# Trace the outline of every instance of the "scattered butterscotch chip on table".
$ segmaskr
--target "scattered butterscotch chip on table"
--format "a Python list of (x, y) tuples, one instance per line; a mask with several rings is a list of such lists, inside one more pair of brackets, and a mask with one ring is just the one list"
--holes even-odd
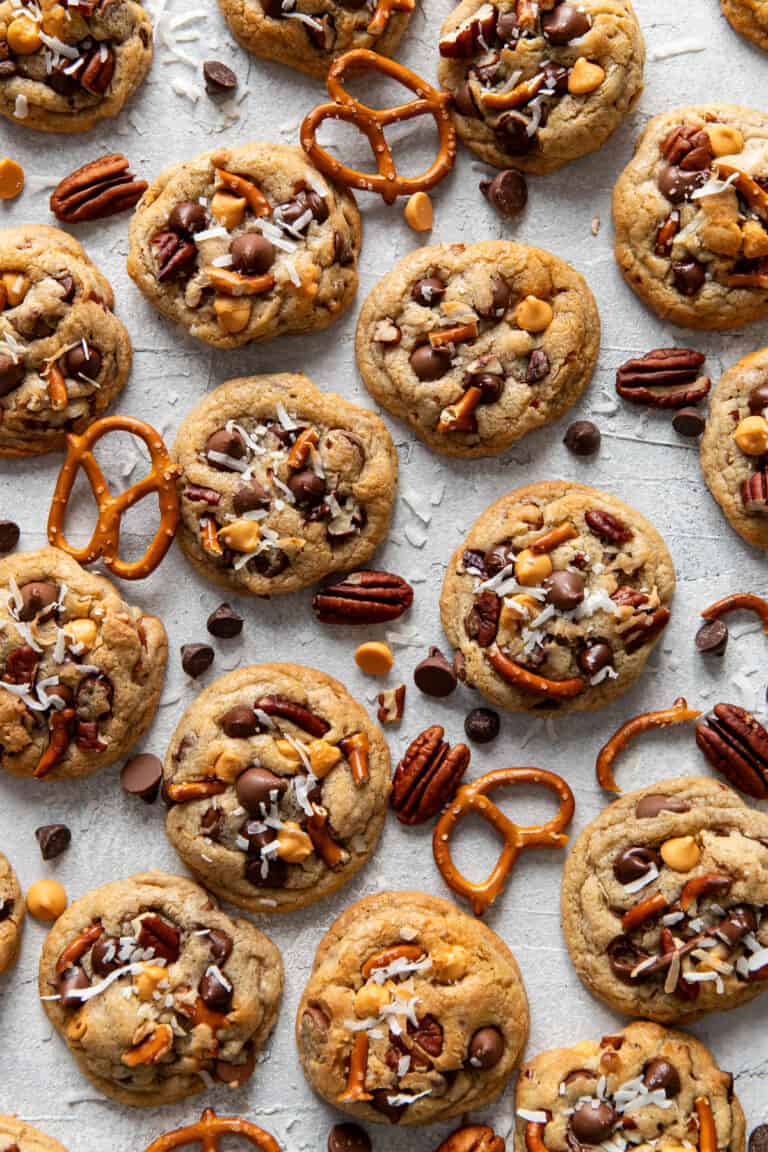
[(12, 200), (19, 196), (23, 190), (25, 179), (24, 171), (19, 163), (8, 157), (2, 157), (0, 161), (0, 200)]

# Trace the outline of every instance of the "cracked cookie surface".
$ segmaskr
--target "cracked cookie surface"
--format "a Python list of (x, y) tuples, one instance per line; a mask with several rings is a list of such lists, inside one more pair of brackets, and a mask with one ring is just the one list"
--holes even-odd
[(143, 1106), (165, 1105), (205, 1090), (210, 1076), (223, 1083), (244, 1083), (252, 1073), (259, 1052), (275, 1024), (283, 987), (283, 969), (280, 952), (250, 921), (230, 918), (217, 907), (205, 890), (186, 878), (150, 871), (101, 886), (74, 902), (55, 923), (42, 948), (38, 987), (47, 1016), (65, 1040), (84, 1075), (104, 1094), (124, 1104)]
[(352, 49), (368, 49), (389, 57), (395, 51), (409, 23), (415, 4), (414, 0), (399, 0), (396, 4), (388, 0), (333, 0), (218, 0), (224, 17), (241, 45), (255, 56), (277, 61), (316, 77), (324, 77), (334, 59)]
[(768, 51), (768, 2), (764, 0), (721, 0), (721, 7), (724, 14), (732, 26), (739, 32), (750, 39), (763, 49)]
[(397, 455), (387, 428), (378, 416), (331, 393), (321, 392), (302, 374), (278, 373), (232, 380), (211, 391), (187, 416), (178, 433), (173, 452), (181, 471), (179, 485), (182, 513), (179, 541), (188, 558), (207, 578), (240, 594), (275, 595), (306, 587), (332, 573), (363, 566), (388, 531), (397, 484)]
[(0, 851), (0, 973), (6, 972), (15, 964), (19, 949), (25, 910), (25, 904), (15, 872), (6, 857)]
[(125, 385), (131, 367), (131, 343), (126, 329), (113, 313), (113, 289), (77, 241), (66, 232), (45, 225), (27, 225), (0, 232), (0, 457), (28, 456), (64, 448), (67, 431), (82, 432), (92, 420), (103, 414)]
[(461, 653), (467, 682), (499, 706), (515, 711), (580, 711), (597, 709), (624, 693), (639, 676), (654, 645), (669, 620), (675, 577), (671, 558), (662, 537), (642, 515), (614, 497), (586, 486), (560, 481), (546, 481), (515, 490), (496, 502), (479, 517), (448, 565), (440, 602), (443, 627), (453, 647)]
[(0, 1151), (5, 1152), (66, 1152), (66, 1150), (58, 1141), (34, 1128), (25, 1122), (20, 1120), (16, 1116), (6, 1115), (0, 1115)]
[(361, 239), (361, 221), (352, 194), (322, 177), (298, 147), (254, 142), (227, 149), (217, 149), (169, 168), (154, 181), (139, 202), (131, 222), (128, 271), (150, 303), (201, 340), (220, 348), (229, 348), (291, 332), (313, 331), (328, 327), (352, 302), (357, 286), (357, 262)]
[(593, 295), (579, 272), (547, 251), (505, 241), (488, 241), (470, 245), (438, 245), (422, 248), (405, 257), (369, 294), (361, 311), (356, 332), (356, 356), (360, 372), (370, 393), (385, 409), (402, 420), (433, 450), (453, 456), (473, 457), (499, 453), (524, 434), (557, 418), (578, 399), (591, 378), (599, 347), (600, 323)]
[(768, 314), (768, 114), (743, 107), (713, 104), (680, 108), (655, 117), (648, 123), (637, 144), (634, 156), (619, 178), (613, 193), (616, 259), (628, 284), (662, 319), (694, 329), (730, 329)]
[(577, 973), (592, 993), (622, 1013), (666, 1023), (689, 1021), (713, 1011), (724, 1011), (754, 999), (765, 987), (768, 976), (768, 814), (750, 809), (732, 790), (712, 779), (687, 777), (663, 781), (615, 800), (582, 832), (567, 860), (563, 877), (561, 907), (565, 940)]
[(528, 1032), (528, 1005), (518, 966), (508, 947), (494, 932), (447, 901), (417, 892), (386, 892), (366, 898), (351, 906), (337, 919), (319, 945), (310, 977), (297, 1012), (297, 1041), (304, 1072), (314, 1090), (337, 1107), (367, 1121), (420, 1125), (442, 1121), (483, 1105), (499, 1094), (517, 1065)]
[(0, 4), (0, 113), (21, 125), (49, 132), (72, 133), (87, 131), (104, 118), (116, 116), (144, 79), (152, 59), (153, 29), (148, 12), (134, 0), (4, 0)]
[(500, 168), (512, 167), (533, 173), (546, 174), (601, 147), (635, 105), (643, 87), (644, 43), (630, 0), (597, 0), (536, 4), (528, 0), (464, 0), (447, 18), (441, 31), (439, 76), (442, 86), (453, 94), (456, 128), (464, 143), (485, 161)]
[(288, 911), (311, 904), (341, 887), (367, 862), (378, 842), (384, 824), (390, 787), (390, 756), (383, 734), (337, 680), (314, 669), (292, 664), (266, 664), (240, 669), (220, 678), (200, 694), (180, 722), (169, 745), (164, 768), (164, 793), (171, 806), (165, 823), (168, 836), (185, 863), (206, 886), (225, 899), (251, 911)]
[(731, 525), (743, 539), (757, 547), (768, 549), (768, 470), (764, 459), (768, 449), (768, 349), (762, 349), (740, 360), (723, 374), (712, 393), (706, 426), (701, 442), (701, 466), (707, 485)]
[(15, 554), (0, 560), (0, 726), (2, 749), (0, 767), (14, 775), (53, 780), (89, 775), (123, 756), (145, 731), (154, 717), (162, 687), (167, 656), (167, 637), (160, 620), (125, 602), (108, 579), (85, 570), (59, 549), (47, 548), (35, 552)]
[[(576, 1147), (612, 1144), (664, 1148), (686, 1146), (700, 1135), (700, 1146), (704, 1147), (703, 1129), (712, 1121), (716, 1137), (712, 1152), (743, 1152), (745, 1145), (745, 1119), (741, 1105), (733, 1093), (733, 1076), (719, 1069), (710, 1050), (695, 1037), (646, 1022), (636, 1022), (598, 1041), (584, 1040), (573, 1047), (547, 1050), (524, 1064), (517, 1083), (515, 1149), (520, 1152), (540, 1146), (540, 1152), (563, 1152)], [(624, 1137), (631, 1131), (632, 1144)], [(546, 1119), (530, 1119), (544, 1114)]]

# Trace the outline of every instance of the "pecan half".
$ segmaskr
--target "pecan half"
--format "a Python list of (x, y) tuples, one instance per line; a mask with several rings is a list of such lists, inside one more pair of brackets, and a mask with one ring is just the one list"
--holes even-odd
[(91, 95), (100, 96), (105, 95), (111, 83), (115, 68), (115, 54), (109, 45), (102, 43), (93, 49), (83, 70), (80, 74), (80, 86)]
[(149, 914), (143, 917), (137, 938), (137, 943), (140, 948), (146, 949), (151, 948), (156, 956), (164, 959), (169, 963), (173, 963), (178, 959), (180, 952), (180, 930), (156, 914)]
[(157, 249), (158, 272), (157, 277), (159, 282), (163, 282), (191, 269), (197, 258), (197, 250), (195, 244), (183, 238), (173, 231), (164, 231), (154, 236), (151, 242)]
[(259, 710), (270, 716), (275, 716), (289, 721), (311, 735), (319, 738), (325, 735), (331, 727), (328, 722), (314, 714), (305, 707), (282, 696), (272, 695), (260, 698), (254, 702), (254, 709)]
[(705, 359), (704, 355), (692, 349), (680, 348), (660, 348), (650, 351), (641, 357), (628, 360), (618, 368), (616, 375), (616, 389), (619, 395), (633, 403), (660, 408), (677, 408), (692, 404), (704, 398), (709, 391), (711, 383), (708, 377), (699, 375), (699, 371)]
[(339, 581), (323, 588), (313, 599), (313, 608), (319, 622), (356, 625), (369, 625), (398, 619), (411, 605), (413, 600), (413, 589), (402, 577), (383, 571), (363, 571), (354, 573)]
[(672, 613), (665, 607), (660, 607), (653, 612), (641, 614), (637, 616), (633, 627), (624, 636), (625, 651), (630, 655), (656, 638), (666, 626)]
[(607, 542), (616, 544), (628, 542), (634, 535), (633, 531), (619, 517), (599, 509), (589, 509), (585, 514), (585, 520), (591, 531), (601, 539)]
[(741, 489), (741, 499), (745, 512), (750, 515), (768, 515), (768, 467), (764, 467), (742, 482)]
[(688, 171), (699, 171), (707, 169), (712, 164), (713, 154), (709, 136), (701, 127), (685, 122), (672, 130), (661, 144), (661, 152), (669, 163)]
[(433, 1015), (428, 1014), (420, 1019), (416, 1029), (409, 1021), (408, 1032), (412, 1038), (414, 1044), (430, 1057), (437, 1058), (442, 1052), (444, 1045), (444, 1031), (442, 1026)]
[(465, 630), (468, 637), (473, 640), (481, 647), (488, 647), (495, 639), (497, 634), (501, 607), (501, 598), (491, 590), (486, 589), (477, 596), (465, 620)]
[(407, 825), (422, 823), (434, 816), (452, 799), (470, 761), (470, 751), (465, 744), (457, 744), (453, 748), (443, 739), (444, 729), (437, 724), (426, 729), (412, 741), (395, 771), (392, 786), (391, 805), (399, 821)]
[(746, 710), (738, 706), (723, 703), (717, 705), (696, 728), (696, 742), (711, 765), (736, 787), (748, 795), (760, 799), (768, 799), (768, 731)]
[(105, 218), (134, 207), (148, 186), (146, 181), (136, 179), (129, 169), (129, 162), (123, 154), (117, 153), (101, 157), (82, 166), (65, 177), (56, 187), (50, 197), (50, 210), (60, 221), (71, 223)]

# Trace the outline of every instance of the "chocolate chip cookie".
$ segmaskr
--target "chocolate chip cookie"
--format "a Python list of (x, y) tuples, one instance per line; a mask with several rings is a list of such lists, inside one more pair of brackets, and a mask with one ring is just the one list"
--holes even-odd
[(377, 845), (384, 824), (390, 787), (390, 757), (384, 735), (338, 681), (319, 671), (292, 664), (264, 664), (240, 669), (220, 678), (198, 696), (176, 728), (164, 762), (164, 795), (170, 806), (166, 826), (168, 836), (186, 864), (205, 885), (226, 900), (252, 911), (288, 911), (311, 904), (341, 887), (366, 863)]
[(739, 32), (753, 41), (761, 48), (768, 50), (768, 2), (764, 0), (721, 0), (721, 7), (724, 14), (732, 26)]
[(13, 1116), (7, 1115), (0, 1115), (0, 1144), (5, 1152), (66, 1152), (63, 1146), (57, 1141)]
[(352, 49), (370, 49), (382, 55), (392, 55), (408, 25), (416, 0), (283, 0), (218, 0), (224, 17), (241, 45), (255, 56), (278, 61), (313, 76), (324, 77), (335, 58)]
[(713, 391), (707, 423), (701, 443), (701, 466), (708, 487), (731, 525), (743, 539), (759, 548), (768, 549), (768, 370), (768, 347), (744, 357), (724, 373)]
[(1, 0), (0, 5), (0, 113), (19, 124), (48, 132), (73, 133), (86, 131), (103, 119), (117, 115), (144, 79), (152, 59), (153, 27), (148, 13), (137, 0), (76, 0)]
[(6, 857), (0, 851), (0, 973), (7, 971), (15, 964), (20, 944), (22, 927), (25, 911), (25, 905), (15, 872)]
[(613, 196), (616, 259), (628, 284), (663, 320), (695, 329), (730, 329), (768, 315), (768, 153), (764, 145), (768, 131), (768, 114), (746, 108), (713, 104), (678, 109), (652, 118), (638, 141), (634, 157), (618, 179)]
[(515, 1152), (562, 1152), (577, 1147), (643, 1145), (665, 1148), (697, 1147), (715, 1152), (743, 1152), (745, 1145), (745, 1116), (733, 1089), (733, 1076), (719, 1069), (711, 1052), (695, 1037), (646, 1022), (637, 1022), (598, 1041), (582, 1041), (573, 1047), (545, 1051), (525, 1064), (517, 1082)]
[(207, 394), (182, 422), (173, 451), (181, 472), (179, 483), (182, 513), (179, 541), (188, 558), (205, 577), (236, 592), (262, 596), (289, 592), (309, 585), (334, 572), (362, 566), (388, 531), (397, 482), (397, 454), (382, 419), (334, 394), (320, 392), (307, 377), (299, 374), (278, 373), (229, 381)]
[(357, 286), (357, 261), (361, 238), (360, 218), (352, 194), (321, 176), (299, 147), (254, 142), (227, 149), (217, 149), (167, 169), (147, 190), (135, 210), (131, 225), (128, 272), (152, 304), (199, 339), (220, 348), (230, 348), (288, 333), (324, 329), (351, 305)]
[(334, 923), (318, 947), (311, 976), (303, 994), (297, 1015), (297, 1043), (305, 1074), (316, 1092), (337, 1107), (367, 1121), (408, 1125), (436, 1123), (480, 1107), (499, 1095), (518, 1063), (528, 1032), (528, 1004), (517, 964), (507, 945), (490, 929), (444, 900), (418, 892), (387, 892), (365, 898), (347, 909)]
[(74, 902), (55, 924), (43, 945), (39, 973), (39, 993), (49, 1020), (62, 1035), (84, 1075), (104, 1094), (123, 1104), (146, 1107), (171, 1103), (205, 1090), (211, 1078), (229, 1084), (242, 1084), (251, 1076), (258, 1055), (276, 1021), (283, 985), (283, 966), (278, 948), (249, 921), (230, 918), (217, 907), (206, 891), (188, 879), (150, 871), (101, 886)]
[(125, 602), (107, 578), (86, 571), (59, 549), (47, 548), (35, 552), (15, 554), (0, 560), (0, 729), (2, 733), (0, 767), (13, 775), (57, 780), (86, 776), (121, 758), (142, 735), (154, 717), (163, 683), (167, 654), (167, 636), (160, 620)]
[(359, 369), (368, 390), (386, 410), (406, 422), (429, 447), (448, 456), (473, 457), (500, 453), (524, 434), (558, 418), (578, 399), (592, 376), (600, 341), (600, 322), (594, 297), (581, 275), (563, 261), (546, 251), (506, 241), (487, 241), (471, 245), (447, 244), (421, 248), (404, 258), (376, 286), (365, 301), (357, 325), (356, 352)]
[(480, 516), (449, 563), (440, 601), (443, 626), (452, 646), (462, 654), (467, 682), (496, 704), (513, 711), (589, 711), (600, 707), (624, 693), (635, 681), (669, 619), (675, 578), (672, 560), (661, 536), (643, 516), (611, 495), (563, 480), (528, 485), (503, 497)]
[(644, 41), (630, 0), (556, 0), (539, 4), (526, 0), (462, 0), (445, 21), (441, 33), (439, 79), (454, 98), (454, 116), (458, 133), (466, 145), (488, 163), (501, 168), (511, 167), (538, 174), (548, 173), (601, 147), (635, 105), (643, 88)]
[(126, 329), (113, 313), (114, 301), (112, 287), (72, 236), (56, 228), (40, 225), (27, 225), (0, 232), (0, 457), (27, 456), (64, 448), (67, 431), (80, 432), (109, 406), (125, 385), (131, 367), (131, 345)]
[(691, 776), (669, 780), (627, 795), (611, 804), (582, 832), (566, 862), (562, 887), (562, 912), (565, 940), (578, 975), (595, 995), (620, 1012), (665, 1023), (691, 1021), (709, 1012), (729, 1009), (752, 1000), (768, 985), (768, 815), (751, 809), (723, 783)]

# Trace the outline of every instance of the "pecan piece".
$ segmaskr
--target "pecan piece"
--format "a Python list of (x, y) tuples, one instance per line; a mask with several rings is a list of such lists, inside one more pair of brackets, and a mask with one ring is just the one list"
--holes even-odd
[(101, 157), (82, 166), (64, 178), (56, 187), (50, 197), (50, 210), (60, 221), (71, 223), (105, 218), (134, 207), (148, 186), (146, 181), (136, 179), (129, 169), (129, 162), (123, 154), (117, 153)]
[(433, 1015), (428, 1014), (420, 1019), (416, 1029), (409, 1021), (408, 1031), (412, 1038), (414, 1044), (430, 1057), (436, 1058), (441, 1054), (444, 1044), (444, 1031), (442, 1026)]
[(603, 510), (597, 509), (589, 509), (585, 514), (585, 520), (591, 531), (603, 541), (614, 544), (620, 544), (628, 542), (634, 535), (632, 529), (616, 516)]
[(404, 712), (406, 689), (406, 684), (399, 684), (397, 687), (385, 690), (377, 695), (377, 702), (378, 706), (377, 715), (378, 721), (383, 724), (399, 724)]
[(479, 647), (488, 647), (495, 639), (497, 634), (501, 607), (500, 597), (493, 591), (486, 589), (477, 596), (465, 620), (465, 630), (468, 637), (476, 642)]
[(750, 515), (768, 515), (768, 467), (764, 467), (742, 482), (741, 489), (741, 498), (744, 511)]
[(331, 727), (327, 721), (315, 715), (302, 705), (283, 697), (275, 695), (269, 695), (256, 700), (253, 707), (269, 716), (276, 716), (291, 722), (311, 735), (319, 738), (325, 735)]
[(630, 655), (656, 638), (666, 626), (671, 616), (670, 611), (665, 607), (660, 607), (653, 612), (638, 615), (634, 625), (624, 636), (625, 651)]
[(360, 571), (322, 589), (313, 599), (313, 606), (317, 619), (323, 623), (366, 625), (392, 621), (399, 618), (411, 605), (413, 600), (413, 589), (402, 577), (383, 571)]
[(748, 795), (760, 799), (768, 799), (768, 731), (746, 710), (738, 706), (719, 703), (696, 728), (696, 739), (698, 746), (714, 769), (722, 774), (733, 785)]
[(212, 506), (216, 506), (220, 503), (221, 497), (221, 493), (209, 488), (198, 485), (190, 485), (183, 491), (182, 495), (187, 499), (194, 502), (200, 502)]
[(2, 678), (6, 683), (20, 685), (25, 684), (29, 685), (33, 683), (38, 662), (38, 654), (28, 645), (23, 645), (10, 651), (6, 659), (5, 669)]
[(150, 914), (143, 917), (137, 939), (138, 947), (146, 949), (151, 948), (154, 952), (155, 956), (164, 959), (169, 963), (173, 963), (178, 959), (180, 952), (180, 940), (181, 934), (178, 928), (164, 920), (156, 914)]
[(80, 86), (91, 95), (104, 96), (109, 88), (114, 74), (115, 66), (115, 54), (109, 45), (102, 43), (93, 49), (80, 76)]
[(197, 258), (197, 250), (195, 244), (183, 238), (173, 231), (164, 231), (154, 236), (151, 242), (157, 249), (158, 272), (157, 277), (161, 283), (191, 269)]
[(661, 152), (671, 165), (678, 166), (688, 171), (698, 171), (707, 169), (714, 158), (708, 134), (701, 127), (685, 122), (672, 130), (661, 144)]
[(407, 825), (422, 823), (434, 816), (452, 799), (470, 761), (470, 751), (465, 744), (457, 744), (453, 748), (443, 739), (444, 731), (441, 726), (435, 725), (426, 729), (412, 741), (395, 771), (392, 786), (391, 805), (399, 821)]
[(616, 374), (616, 389), (619, 395), (633, 403), (659, 408), (677, 408), (696, 403), (705, 397), (709, 391), (711, 382), (707, 376), (699, 376), (699, 371), (705, 359), (704, 355), (692, 349), (680, 348), (660, 348), (651, 351), (639, 358), (630, 359), (620, 366)]
[(632, 588), (628, 586), (621, 586), (612, 593), (610, 598), (617, 604), (621, 606), (629, 606), (633, 608), (638, 608), (648, 602), (648, 595)]

